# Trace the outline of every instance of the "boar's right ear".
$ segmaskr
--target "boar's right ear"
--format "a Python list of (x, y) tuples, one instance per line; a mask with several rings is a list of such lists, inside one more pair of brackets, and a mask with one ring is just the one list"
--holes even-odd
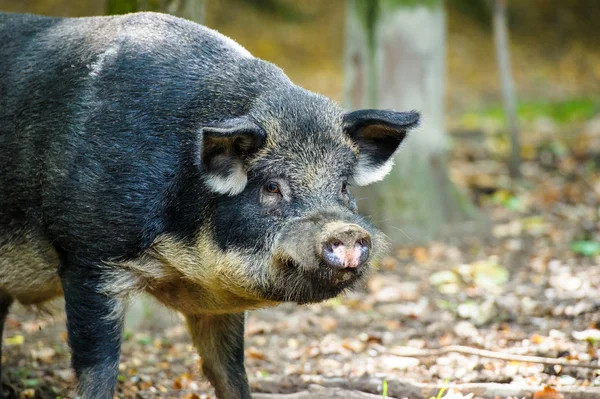
[(266, 134), (256, 123), (245, 117), (240, 117), (223, 122), (213, 127), (205, 127), (201, 129), (201, 140), (200, 159), (205, 175), (205, 180), (210, 189), (218, 193), (233, 196), (243, 191), (247, 183), (246, 159), (260, 149), (266, 139)]
[(359, 186), (364, 186), (383, 179), (389, 172), (393, 165), (393, 155), (405, 138), (408, 131), (418, 126), (420, 118), (419, 113), (415, 111), (405, 112), (399, 112), (388, 110), (365, 109), (344, 114), (343, 123), (344, 130), (359, 147), (358, 162), (352, 177), (353, 183)]

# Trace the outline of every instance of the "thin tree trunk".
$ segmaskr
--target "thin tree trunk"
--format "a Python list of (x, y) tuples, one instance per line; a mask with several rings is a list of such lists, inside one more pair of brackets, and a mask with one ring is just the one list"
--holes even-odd
[(470, 219), (475, 210), (468, 200), (460, 194), (448, 177), (447, 158), (448, 143), (444, 126), (445, 80), (445, 52), (446, 30), (444, 8), (441, 0), (418, 3), (413, 0), (402, 1), (394, 0), (350, 0), (348, 4), (345, 65), (346, 81), (345, 102), (349, 109), (372, 107), (422, 111), (422, 126), (408, 138), (396, 158), (396, 166), (384, 181), (366, 189), (353, 190), (359, 199), (359, 207), (396, 243), (426, 241), (439, 234), (443, 227)]
[(495, 0), (493, 19), (493, 24), (496, 52), (500, 78), (500, 82), (502, 87), (504, 107), (510, 132), (511, 150), (509, 165), (509, 172), (511, 177), (515, 178), (520, 176), (520, 162), (521, 164), (519, 136), (517, 121), (516, 101), (513, 77), (512, 77), (506, 14), (506, 0)]
[(154, 0), (150, 1), (146, 0), (106, 0), (106, 6), (107, 14), (111, 15), (116, 14), (122, 14), (141, 11), (152, 11), (165, 12), (200, 23), (204, 22), (205, 0)]
[(194, 21), (198, 23), (203, 23), (205, 16), (205, 0), (170, 0), (172, 1), (167, 1), (168, 5), (166, 7), (167, 12), (189, 20)]

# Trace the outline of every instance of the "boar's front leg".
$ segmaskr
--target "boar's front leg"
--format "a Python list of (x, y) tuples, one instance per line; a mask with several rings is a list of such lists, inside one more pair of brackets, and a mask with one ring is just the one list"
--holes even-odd
[(203, 371), (215, 389), (218, 399), (251, 399), (248, 383), (244, 366), (244, 333), (245, 313), (213, 315), (190, 315), (185, 318), (195, 347), (202, 358), (202, 365)]
[(3, 292), (0, 292), (0, 399), (4, 399), (5, 398), (3, 390), (2, 377), (1, 357), (2, 355), (2, 332), (3, 334), (5, 320), (8, 314), (10, 306), (13, 302), (13, 298), (9, 295)]
[(76, 266), (61, 267), (60, 275), (64, 292), (68, 337), (72, 353), (72, 365), (78, 378), (77, 395), (83, 399), (113, 399), (118, 372), (124, 313), (124, 305), (122, 301), (103, 294), (101, 290), (102, 284), (101, 274), (99, 270), (92, 268), (84, 268)]

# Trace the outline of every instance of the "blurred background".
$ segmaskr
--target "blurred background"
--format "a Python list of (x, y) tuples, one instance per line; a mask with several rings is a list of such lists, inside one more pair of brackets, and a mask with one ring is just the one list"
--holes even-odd
[[(424, 121), (396, 157), (396, 166), (387, 180), (366, 190), (353, 189), (361, 207), (390, 237), (395, 247), (363, 290), (341, 299), (299, 310), (289, 305), (254, 314), (249, 320), (249, 369), (254, 390), (282, 391), (279, 378), (288, 377), (287, 391), (303, 388), (300, 376), (313, 375), (342, 377), (379, 376), (379, 381), (408, 376), (418, 381), (495, 382), (531, 385), (550, 383), (559, 387), (600, 385), (597, 371), (491, 361), (459, 355), (416, 358), (400, 357), (398, 347), (424, 348), (458, 344), (552, 357), (565, 356), (587, 362), (598, 362), (597, 342), (577, 332), (598, 330), (600, 323), (600, 93), (600, 3), (596, 0), (327, 0), (0, 0), (0, 10), (60, 16), (108, 15), (147, 10), (167, 12), (200, 22), (236, 40), (254, 55), (281, 66), (296, 84), (331, 97), (349, 109), (370, 107), (421, 110)], [(170, 329), (138, 319), (129, 322), (130, 332), (125, 344), (119, 395), (148, 391), (157, 378), (170, 395), (196, 387), (196, 365), (178, 354), (189, 350), (177, 318)], [(48, 360), (65, 357), (59, 350), (38, 354), (52, 339), (32, 334), (36, 353), (17, 343), (8, 349), (53, 370)], [(20, 330), (40, 322), (13, 320), (13, 335), (22, 337)], [(34, 392), (44, 378), (30, 374), (14, 377), (14, 381), (31, 380)], [(73, 379), (63, 369), (64, 380), (47, 372), (50, 387)], [(383, 383), (353, 387), (370, 392), (383, 392)], [(167, 372), (159, 363), (167, 352), (174, 368)], [(156, 371), (142, 371), (148, 357), (155, 360)], [(146, 385), (132, 375), (150, 376)], [(54, 346), (65, 351), (64, 341)]]

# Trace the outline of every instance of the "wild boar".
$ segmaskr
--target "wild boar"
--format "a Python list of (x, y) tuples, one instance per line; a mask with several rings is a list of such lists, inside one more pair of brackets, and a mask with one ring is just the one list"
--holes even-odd
[(192, 340), (203, 360), (203, 370), (221, 399), (251, 398), (243, 363), (245, 311), (287, 302), (310, 303), (332, 298), (363, 281), (371, 261), (382, 247), (382, 235), (359, 214), (348, 185), (366, 185), (382, 179), (391, 170), (394, 154), (406, 136), (419, 123), (419, 113), (376, 110), (345, 111), (329, 99), (294, 85), (278, 66), (256, 58), (231, 39), (196, 23), (159, 13), (141, 13), (110, 17), (60, 18), (0, 13), (0, 316), (4, 317), (14, 299), (24, 304), (38, 304), (64, 294), (72, 364), (78, 378), (77, 394), (84, 399), (112, 398), (117, 378), (125, 303), (132, 294), (146, 292), (185, 316)]

